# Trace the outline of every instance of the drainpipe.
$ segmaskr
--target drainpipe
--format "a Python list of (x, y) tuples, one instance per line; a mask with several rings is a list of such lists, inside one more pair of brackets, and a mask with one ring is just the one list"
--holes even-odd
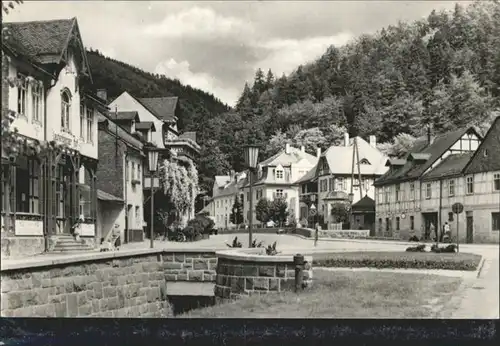
[(439, 180), (440, 186), (439, 201), (439, 205), (438, 216), (439, 220), (438, 221), (439, 229), (436, 229), (436, 243), (439, 243), (442, 230), (442, 205), (443, 185), (443, 180), (441, 179)]
[[(48, 196), (49, 190), (52, 186), (51, 181), (52, 177), (50, 176), (51, 168), (48, 163), (52, 164), (50, 159), (46, 158), (44, 177), (43, 187), (44, 209), (44, 220), (43, 224), (44, 246), (44, 252), (49, 252), (49, 234), (48, 230), (49, 222), (48, 218), (52, 216), (47, 215), (48, 213)], [(44, 140), (47, 140), (48, 136), (47, 123), (47, 97), (48, 93), (46, 90), (44, 93), (44, 129)], [(52, 88), (56, 84), (50, 85), (48, 89)]]
[[(126, 176), (124, 187), (124, 192), (125, 212), (125, 231), (124, 238), (127, 238), (128, 241), (128, 230), (129, 226), (128, 213), (128, 201), (127, 196), (128, 196), (127, 192), (128, 188), (128, 181)], [(128, 164), (127, 160), (128, 156), (128, 148), (126, 148), (125, 155), (125, 167), (126, 172), (131, 173), (129, 172), (128, 171)], [(127, 174), (129, 178), (130, 178), (130, 174)]]

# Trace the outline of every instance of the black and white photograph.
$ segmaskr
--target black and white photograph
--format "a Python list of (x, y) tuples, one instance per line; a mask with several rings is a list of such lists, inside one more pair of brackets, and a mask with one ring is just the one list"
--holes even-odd
[(22, 318), (197, 319), (316, 319), (499, 320), (500, 156), (500, 1), (18, 1), (2, 1), (1, 178), (1, 318)]

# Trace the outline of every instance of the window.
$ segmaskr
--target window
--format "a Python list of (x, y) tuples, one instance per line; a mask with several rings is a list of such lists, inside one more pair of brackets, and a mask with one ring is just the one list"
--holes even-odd
[(80, 106), (80, 138), (83, 139), (85, 138), (85, 123), (86, 125), (85, 118), (85, 107), (82, 103)]
[(87, 142), (89, 143), (93, 143), (93, 109), (91, 108), (86, 108), (86, 114)]
[(382, 218), (379, 218), (378, 221), (378, 228), (380, 233), (382, 232), (383, 228), (383, 223)]
[(331, 179), (330, 177), (328, 181), (329, 183), (329, 191), (334, 191), (335, 188), (334, 183), (335, 182), (333, 176)]
[(401, 189), (400, 184), (397, 184), (395, 188), (396, 194), (396, 202), (399, 202), (401, 198)]
[(27, 116), (27, 111), (28, 107), (27, 104), (28, 98), (27, 100), (28, 83), (25, 76), (19, 74), (19, 78), (21, 81), (20, 85), (18, 87), (18, 103), (17, 112), (22, 115)]
[(410, 216), (410, 230), (414, 230), (414, 216)]
[(370, 162), (365, 158), (364, 158), (358, 162), (362, 165), (370, 165)]
[(136, 176), (135, 175), (135, 163), (132, 162), (131, 165), (132, 165), (131, 174), (131, 179), (134, 180), (135, 180)]
[(304, 183), (301, 187), (302, 194), (305, 194), (307, 191), (307, 185), (305, 184)]
[[(64, 171), (64, 165), (60, 164), (59, 164), (57, 168), (56, 185), (56, 198), (54, 201), (57, 212), (56, 213), (57, 217), (64, 217), (64, 205), (65, 201), (64, 188), (65, 184)], [(83, 191), (82, 193), (82, 198), (83, 196)]]
[(283, 179), (283, 170), (277, 170), (275, 171), (276, 175), (276, 178), (279, 179)]
[(336, 190), (339, 191), (344, 190), (344, 178), (338, 178), (336, 182)]
[(500, 212), (493, 212), (491, 213), (492, 217), (492, 231), (500, 231)]
[(453, 179), (449, 181), (448, 186), (448, 195), (451, 197), (455, 195), (455, 179), (454, 181)]
[(275, 196), (277, 197), (275, 198), (282, 198), (283, 196), (283, 190), (281, 189), (277, 189), (276, 192)]
[(137, 224), (140, 219), (140, 208), (141, 207), (137, 206), (135, 208), (135, 218)]
[(432, 185), (431, 183), (427, 183), (426, 186), (426, 191), (425, 193), (426, 199), (430, 199), (432, 196)]
[(43, 110), (43, 86), (39, 83), (38, 82), (32, 84), (32, 120), (36, 122), (41, 122), (42, 118)]
[(378, 188), (377, 189), (377, 200), (378, 198), (377, 202), (380, 204), (384, 203), (383, 196), (384, 198), (383, 189), (384, 188), (380, 187)]
[(384, 202), (386, 203), (390, 203), (390, 192), (389, 187), (385, 186), (387, 187), (384, 187)]
[(493, 187), (494, 191), (500, 191), (500, 173), (495, 173), (494, 176), (493, 183)]
[(125, 159), (125, 179), (127, 183), (129, 180), (129, 168), (128, 163)]
[(69, 131), (70, 127), (71, 105), (71, 96), (68, 90), (64, 90), (61, 95), (61, 128), (64, 130)]
[(17, 183), (16, 192), (17, 212), (36, 214), (39, 214), (39, 185), (38, 174), (39, 168), (38, 161), (24, 157), (18, 157), (18, 164), (16, 168), (16, 175)]
[(388, 218), (385, 219), (386, 226), (385, 228), (386, 232), (389, 232), (390, 230), (390, 219)]
[(396, 217), (396, 230), (398, 230), (399, 232), (400, 228), (400, 218), (398, 217)]
[(473, 194), (474, 192), (474, 183), (473, 176), (470, 176), (466, 177), (466, 193), (469, 194)]
[(90, 218), (92, 217), (91, 208), (91, 192), (90, 188), (84, 187), (86, 188), (81, 189), (80, 202), (80, 214), (84, 216), (86, 218)]
[(415, 183), (410, 183), (410, 200), (415, 200)]

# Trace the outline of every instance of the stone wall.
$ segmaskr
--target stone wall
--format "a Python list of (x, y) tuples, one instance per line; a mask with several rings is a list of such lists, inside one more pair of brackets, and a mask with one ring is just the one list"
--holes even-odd
[[(295, 266), (293, 263), (293, 255), (283, 256), (269, 256), (261, 254), (263, 249), (241, 249), (237, 250), (217, 252), (218, 261), (215, 290), (216, 301), (221, 302), (247, 295), (260, 294), (265, 294), (270, 292), (293, 291), (295, 286)], [(306, 287), (312, 286), (312, 257), (307, 256), (303, 279)]]
[(48, 259), (41, 257), (28, 259), (23, 263), (16, 261), (2, 261), (1, 282), (1, 317), (171, 317), (171, 307), (167, 298), (167, 286), (169, 281), (214, 282), (216, 264), (215, 251), (184, 250), (178, 251), (147, 250), (123, 251), (74, 255), (62, 255)]

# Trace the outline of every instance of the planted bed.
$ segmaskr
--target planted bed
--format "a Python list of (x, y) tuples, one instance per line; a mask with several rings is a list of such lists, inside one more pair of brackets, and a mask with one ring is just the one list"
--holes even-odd
[(393, 268), (418, 269), (466, 270), (471, 271), (476, 270), (482, 258), (480, 255), (467, 253), (442, 253), (420, 252), (344, 252), (340, 253), (313, 254), (313, 265), (316, 267), (361, 268), (365, 267), (372, 268)]

